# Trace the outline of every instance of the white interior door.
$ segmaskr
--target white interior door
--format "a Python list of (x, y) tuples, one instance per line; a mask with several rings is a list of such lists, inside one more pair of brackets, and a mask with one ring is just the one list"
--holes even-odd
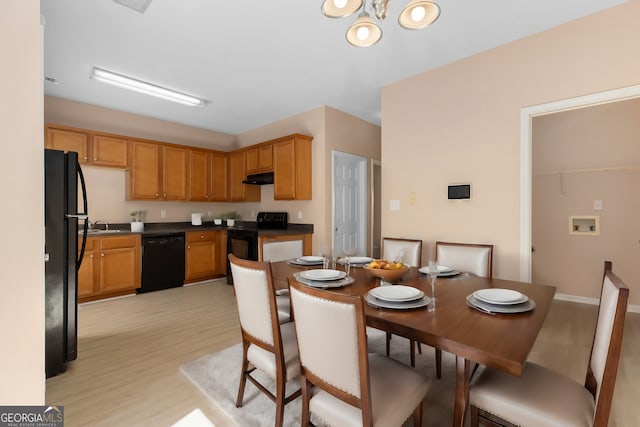
[(366, 197), (367, 180), (366, 173), (366, 158), (333, 150), (332, 155), (333, 185), (333, 235), (334, 255), (339, 256), (344, 255), (344, 248), (355, 247), (358, 255), (366, 255), (367, 250), (366, 241), (367, 220)]

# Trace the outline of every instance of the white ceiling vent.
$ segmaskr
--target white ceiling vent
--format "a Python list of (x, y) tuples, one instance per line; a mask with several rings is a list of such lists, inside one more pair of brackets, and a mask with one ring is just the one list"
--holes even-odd
[(145, 13), (146, 10), (152, 0), (112, 0), (115, 2), (130, 8), (137, 11), (141, 13)]

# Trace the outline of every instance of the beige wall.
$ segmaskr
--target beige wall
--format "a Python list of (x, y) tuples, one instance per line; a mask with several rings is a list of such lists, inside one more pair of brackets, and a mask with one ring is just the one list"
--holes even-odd
[(44, 405), (45, 391), (44, 348), (44, 217), (42, 111), (42, 42), (40, 20), (40, 3), (36, 1), (9, 0), (3, 2), (0, 17), (0, 50), (3, 64), (0, 82), (0, 117), (2, 121), (4, 155), (0, 157), (0, 170), (2, 174), (0, 185), (4, 201), (0, 219), (4, 226), (2, 236), (4, 244), (0, 246), (0, 257), (2, 264), (0, 271), (0, 317), (2, 350), (0, 354), (0, 405)]
[[(533, 178), (532, 241), (536, 250), (532, 260), (532, 280), (538, 282), (555, 284), (561, 294), (598, 298), (601, 284), (602, 263), (606, 259), (614, 262), (614, 271), (622, 277), (631, 289), (630, 304), (640, 304), (640, 273), (636, 266), (640, 253), (639, 237), (640, 233), (640, 198), (637, 193), (640, 185), (640, 98), (537, 117), (533, 119)], [(596, 236), (569, 234), (568, 216), (600, 216), (600, 234)], [(593, 200), (603, 200), (603, 210), (594, 210)]]
[[(640, 48), (640, 26), (636, 24), (640, 11), (640, 1), (633, 0), (624, 4), (414, 77), (383, 88), (382, 101), (383, 234), (423, 238), (430, 252), (434, 240), (489, 243), (495, 244), (494, 277), (519, 279), (520, 110), (525, 107), (636, 84), (640, 81), (640, 56), (631, 54)], [(447, 183), (472, 182), (472, 200), (452, 202), (446, 200)], [(401, 211), (389, 211), (387, 202), (393, 198), (401, 201)], [(414, 191), (416, 198), (412, 205), (409, 197)]]

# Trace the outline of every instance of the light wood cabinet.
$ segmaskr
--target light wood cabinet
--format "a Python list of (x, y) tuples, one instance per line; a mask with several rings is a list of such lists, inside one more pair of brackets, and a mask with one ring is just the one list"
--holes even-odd
[(219, 246), (217, 240), (219, 231), (204, 231), (200, 232), (186, 232), (185, 271), (185, 282), (191, 282), (215, 277), (218, 271), (217, 263)]
[[(93, 238), (88, 238), (87, 241), (85, 251), (81, 265), (78, 271), (78, 296), (79, 300), (84, 297), (91, 296), (96, 288), (95, 280), (96, 276), (95, 265), (95, 255), (94, 244), (97, 240)], [(79, 253), (80, 251), (82, 242), (80, 238), (78, 245)]]
[(210, 201), (227, 201), (229, 192), (228, 185), (228, 157), (226, 153), (217, 152), (213, 152), (210, 154), (211, 174), (211, 186)]
[(187, 200), (188, 149), (182, 147), (144, 141), (132, 141), (130, 148), (131, 165), (126, 175), (126, 185), (127, 189), (126, 196), (127, 200)]
[(229, 159), (229, 201), (260, 201), (260, 187), (258, 186), (242, 184), (242, 181), (246, 179), (245, 151), (231, 152), (228, 157)]
[(192, 149), (189, 152), (189, 200), (194, 201), (227, 201), (227, 155), (223, 153), (204, 150)]
[(46, 132), (45, 147), (47, 148), (65, 151), (74, 151), (78, 153), (79, 162), (84, 165), (89, 165), (125, 169), (128, 165), (128, 139), (106, 134), (97, 133), (80, 129), (57, 126), (47, 125)]
[(88, 143), (89, 139), (89, 134), (84, 132), (66, 129), (47, 127), (46, 132), (45, 147), (50, 149), (59, 150), (66, 152), (72, 151), (78, 153), (78, 159), (81, 164), (89, 164), (89, 147)]
[(81, 267), (78, 273), (78, 301), (82, 302), (134, 293), (136, 289), (140, 287), (141, 274), (140, 235), (127, 235), (123, 236), (109, 236), (89, 237), (87, 241), (87, 247)]
[(275, 140), (273, 142), (274, 176), (274, 200), (312, 200), (312, 149), (311, 144), (312, 138), (304, 135), (295, 134)]
[(91, 164), (98, 166), (113, 167), (125, 169), (128, 165), (128, 140), (126, 139), (101, 135), (93, 135), (91, 147), (92, 147)]
[(165, 200), (187, 200), (188, 155), (188, 150), (184, 147), (171, 146), (167, 145), (162, 145), (162, 198)]
[(247, 149), (245, 154), (246, 166), (246, 173), (251, 174), (267, 172), (273, 171), (273, 146), (270, 144), (263, 144)]

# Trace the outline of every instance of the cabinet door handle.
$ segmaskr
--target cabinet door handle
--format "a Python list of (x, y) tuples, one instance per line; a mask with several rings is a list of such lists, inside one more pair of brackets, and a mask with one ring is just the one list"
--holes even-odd
[(201, 235), (200, 238), (203, 239), (206, 237), (203, 235)]
[(103, 253), (101, 253), (101, 257), (104, 257), (106, 255)]
[(94, 255), (90, 255), (89, 258), (94, 258)]
[(163, 193), (163, 197), (166, 197), (168, 195), (165, 193)]
[(96, 161), (99, 159), (96, 157), (95, 156), (93, 160)]
[(155, 196), (158, 197), (159, 195), (159, 193), (156, 193)]
[(189, 246), (187, 246), (188, 249), (192, 249), (191, 248), (190, 244)]

